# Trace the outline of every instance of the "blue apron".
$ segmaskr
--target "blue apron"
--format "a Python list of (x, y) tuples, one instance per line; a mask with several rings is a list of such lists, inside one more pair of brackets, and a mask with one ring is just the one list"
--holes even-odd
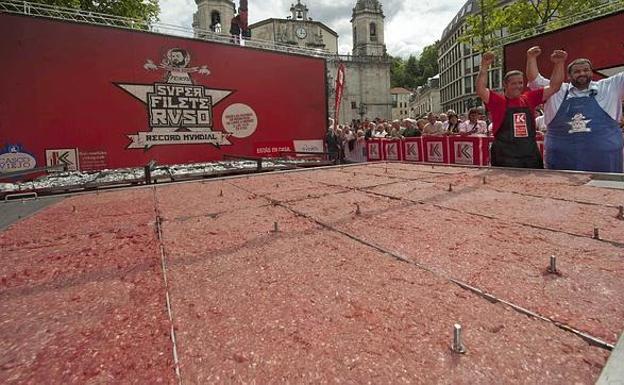
[(568, 92), (566, 92), (564, 100), (555, 117), (548, 126), (545, 145), (546, 164), (549, 169), (589, 171), (598, 172), (623, 172), (623, 143), (622, 132), (618, 123), (613, 119), (600, 107), (593, 94), (587, 97), (580, 97), (568, 98)]

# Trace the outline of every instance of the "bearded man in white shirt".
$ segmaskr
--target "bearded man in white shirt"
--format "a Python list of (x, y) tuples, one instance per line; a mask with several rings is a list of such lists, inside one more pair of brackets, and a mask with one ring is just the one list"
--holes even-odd
[[(623, 153), (624, 141), (618, 123), (622, 116), (622, 101), (624, 97), (624, 71), (600, 81), (592, 81), (593, 69), (590, 60), (581, 58), (573, 60), (568, 66), (568, 78), (571, 83), (564, 83), (558, 91), (545, 103), (544, 120), (548, 127), (545, 141), (546, 164), (549, 169), (623, 173)], [(540, 47), (532, 47), (527, 52), (527, 76), (529, 80), (529, 87), (533, 89), (548, 85), (549, 81), (539, 74), (537, 58), (541, 53)]]

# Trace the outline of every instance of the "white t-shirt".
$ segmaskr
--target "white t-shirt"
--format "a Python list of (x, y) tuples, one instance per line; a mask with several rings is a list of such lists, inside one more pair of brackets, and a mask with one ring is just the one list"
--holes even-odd
[(478, 119), (476, 123), (473, 123), (468, 120), (462, 123), (461, 122), (459, 129), (460, 129), (460, 133), (468, 133), (476, 129), (476, 131), (471, 133), (476, 134), (486, 134), (487, 132), (487, 124), (485, 121), (479, 120)]
[[(622, 116), (622, 99), (624, 99), (624, 71), (607, 78), (596, 81), (591, 81), (589, 87), (584, 90), (580, 90), (569, 83), (563, 83), (559, 91), (553, 95), (546, 101), (544, 111), (544, 120), (547, 125), (553, 120), (563, 102), (567, 91), (569, 91), (568, 98), (579, 97), (586, 97), (593, 93), (598, 104), (610, 117), (619, 122)], [(531, 90), (546, 87), (551, 82), (540, 74), (535, 80), (531, 81), (528, 85)]]

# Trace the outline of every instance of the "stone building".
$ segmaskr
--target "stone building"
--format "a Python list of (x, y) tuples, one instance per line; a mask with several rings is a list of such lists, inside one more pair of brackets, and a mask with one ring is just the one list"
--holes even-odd
[(336, 32), (321, 22), (312, 20), (308, 15), (308, 8), (298, 0), (297, 4), (292, 5), (290, 9), (291, 15), (285, 19), (270, 18), (253, 24), (249, 26), (253, 39), (256, 39), (269, 41), (312, 49), (320, 49), (332, 54), (337, 54), (338, 50), (338, 36)]
[[(334, 116), (335, 78), (338, 67), (342, 62), (345, 66), (345, 85), (338, 119), (342, 123), (347, 123), (355, 119), (375, 118), (392, 119), (392, 103), (390, 93), (390, 60), (386, 52), (384, 29), (384, 16), (382, 6), (378, 0), (357, 0), (352, 12), (351, 20), (353, 35), (353, 44), (352, 55), (338, 55), (338, 34), (321, 22), (313, 20), (309, 15), (309, 8), (299, 0), (290, 7), (290, 16), (284, 19), (272, 18), (257, 22), (249, 26), (251, 31), (251, 41), (263, 41), (275, 43), (282, 47), (292, 46), (303, 49), (296, 53), (325, 57), (327, 64), (328, 108), (330, 116)], [(235, 3), (230, 0), (197, 0), (198, 10), (194, 16), (193, 28), (216, 31), (214, 27), (218, 21), (221, 26), (221, 34), (228, 35), (230, 20), (234, 17)]]
[(442, 109), (440, 97), (440, 83), (439, 74), (433, 77), (428, 79), (426, 84), (418, 87), (410, 104), (411, 117), (416, 118), (422, 117), (429, 112), (433, 112), (438, 113), (446, 111)]
[(384, 32), (384, 16), (382, 6), (378, 0), (358, 0), (353, 10), (351, 19), (353, 35), (353, 44), (352, 55), (342, 55), (328, 58), (329, 113), (333, 116), (334, 112), (334, 81), (339, 63), (345, 64), (345, 86), (342, 102), (339, 113), (339, 121), (345, 123), (350, 122), (354, 119), (364, 120), (366, 118), (373, 119), (377, 117), (385, 119), (392, 119), (392, 102), (390, 92), (390, 59), (387, 55), (386, 50)]
[(409, 90), (401, 87), (395, 87), (390, 90), (392, 101), (392, 120), (398, 120), (410, 117), (409, 112), (410, 107), (409, 106), (410, 98), (412, 94)]

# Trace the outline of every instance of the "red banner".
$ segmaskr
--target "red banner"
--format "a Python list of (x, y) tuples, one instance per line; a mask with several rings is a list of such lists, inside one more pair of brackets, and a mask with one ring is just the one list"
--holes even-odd
[(402, 158), (406, 161), (417, 162), (422, 162), (423, 160), (422, 137), (412, 137), (410, 138), (405, 138), (403, 142), (403, 153), (404, 157)]
[(342, 62), (338, 67), (336, 77), (335, 88), (336, 92), (335, 99), (335, 106), (334, 129), (338, 123), (339, 115), (339, 110), (341, 103), (344, 90), (345, 78), (345, 67)]
[(378, 161), (383, 160), (382, 147), (382, 142), (385, 140), (379, 139), (370, 139), (366, 142), (367, 146), (367, 157), (368, 161)]
[(449, 157), (448, 144), (449, 138), (446, 136), (424, 136), (423, 141), (424, 161), (434, 163), (449, 163)]
[(115, 168), (146, 165), (151, 159), (160, 164), (190, 163), (222, 159), (225, 154), (253, 156), (265, 153), (276, 154), (280, 149), (315, 148), (321, 150), (327, 118), (325, 63), (323, 59), (149, 33), (30, 17), (0, 14), (0, 56), (3, 64), (0, 71), (0, 148), (19, 149), (20, 154), (32, 154), (38, 166), (67, 162), (68, 166), (89, 169)]
[(449, 161), (451, 164), (468, 165), (481, 165), (482, 151), (481, 146), (483, 142), (483, 137), (469, 136), (449, 136), (449, 147), (450, 151), (449, 156)]

